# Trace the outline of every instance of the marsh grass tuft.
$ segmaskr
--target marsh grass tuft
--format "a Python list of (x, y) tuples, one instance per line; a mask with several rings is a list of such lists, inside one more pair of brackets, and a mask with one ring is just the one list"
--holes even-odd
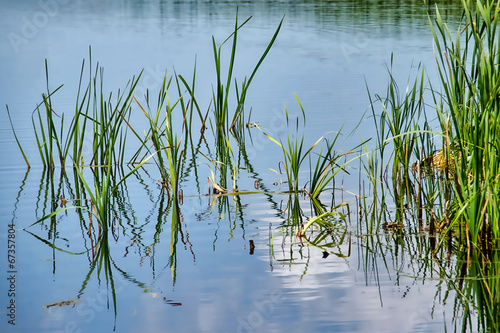
[[(315, 167), (310, 169), (310, 173), (309, 190), (304, 185), (304, 191), (306, 191), (312, 199), (318, 199), (321, 193), (327, 190), (334, 190), (333, 181), (335, 176), (339, 171), (343, 170), (346, 165), (359, 157), (357, 156), (341, 165), (337, 162), (341, 157), (346, 156), (356, 150), (360, 145), (354, 148), (350, 152), (342, 154), (337, 154), (333, 149), (341, 131), (337, 132), (331, 143), (325, 140), (326, 150), (324, 147), (312, 158), (312, 154), (316, 146), (322, 141), (328, 133), (322, 136), (318, 139), (308, 148), (304, 147), (305, 134), (302, 130), (302, 136), (299, 135), (300, 131), (299, 126), (300, 124), (298, 116), (295, 120), (295, 128), (290, 129), (291, 122), (287, 108), (285, 107), (286, 124), (288, 128), (286, 142), (276, 139), (265, 133), (263, 134), (282, 149), (283, 157), (283, 161), (279, 163), (278, 171), (270, 169), (280, 175), (285, 174), (289, 192), (299, 192), (299, 175), (303, 168), (302, 166), (306, 158), (309, 157), (310, 166), (314, 158), (315, 160)], [(305, 126), (306, 118), (305, 111), (297, 95), (295, 96), (301, 111), (303, 123)], [(332, 182), (332, 187), (327, 187), (330, 182)]]
[[(82, 64), (74, 114), (67, 125), (64, 112), (57, 113), (51, 97), (64, 86), (60, 85), (53, 91), (49, 91), (49, 73), (47, 60), (45, 64), (45, 69), (47, 85), (47, 93), (42, 94), (42, 102), (37, 105), (32, 115), (32, 124), (40, 158), (44, 167), (54, 169), (57, 163), (63, 170), (66, 166), (68, 156), (71, 156), (72, 164), (83, 165), (86, 157), (89, 165), (124, 164), (126, 137), (126, 129), (124, 125), (129, 118), (133, 93), (141, 75), (132, 78), (122, 92), (118, 90), (115, 101), (111, 92), (107, 97), (104, 91), (104, 70), (97, 64), (94, 72), (90, 61), (89, 81), (82, 96), (82, 83), (84, 75), (85, 59)], [(85, 141), (90, 126), (92, 141), (92, 156), (83, 156)], [(113, 147), (112, 154), (108, 154), (108, 147)], [(25, 154), (19, 144), (22, 153)]]
[(444, 147), (451, 147), (443, 152), (447, 156), (454, 154), (462, 157), (454, 159), (454, 169), (455, 197), (460, 207), (453, 219), (452, 224), (458, 224), (465, 220), (467, 230), (464, 239), (468, 248), (476, 247), (488, 251), (497, 246), (490, 243), (490, 239), (497, 240), (500, 236), (500, 232), (498, 220), (500, 203), (498, 194), (500, 190), (498, 179), (500, 172), (500, 124), (498, 120), (500, 113), (500, 69), (498, 65), (500, 58), (500, 46), (498, 42), (498, 22), (500, 18), (500, 4), (496, 2), (476, 3), (475, 7), (463, 2), (466, 25), (453, 36), (437, 11), (436, 24), (431, 26), (434, 39), (437, 65), (444, 93), (435, 93), (434, 97), (441, 126), (446, 132)]
[[(146, 109), (136, 100), (137, 103), (149, 122), (149, 130), (141, 141), (141, 146), (134, 156), (139, 156), (142, 149), (145, 147), (148, 154), (157, 154), (156, 163), (161, 175), (161, 182), (167, 190), (173, 197), (177, 197), (180, 188), (179, 183), (180, 176), (182, 172), (182, 159), (184, 151), (181, 147), (182, 136), (180, 139), (174, 127), (174, 111), (184, 106), (182, 96), (177, 99), (174, 104), (170, 103), (169, 95), (168, 91), (172, 78), (165, 73), (163, 81), (158, 93), (157, 104), (153, 112), (150, 103), (149, 93), (146, 97)], [(186, 121), (186, 117), (189, 107), (189, 101), (184, 110), (180, 110), (180, 117), (182, 120), (182, 127), (181, 131), (184, 131)], [(153, 151), (148, 146), (148, 140), (151, 140)], [(179, 89), (179, 81), (176, 81)]]
[[(230, 187), (226, 180), (229, 174), (233, 182), (233, 189), (237, 188), (235, 182), (239, 168), (235, 164), (234, 153), (230, 143), (231, 137), (235, 139), (241, 152), (245, 150), (245, 103), (249, 87), (261, 65), (271, 49), (280, 31), (284, 18), (280, 22), (266, 48), (254, 67), (249, 77), (245, 77), (239, 85), (233, 74), (236, 63), (236, 54), (239, 30), (250, 21), (251, 17), (247, 18), (243, 23), (239, 24), (237, 11), (233, 32), (218, 46), (213, 36), (212, 39), (213, 53), (216, 77), (215, 87), (212, 87), (212, 96), (211, 105), (213, 109), (213, 118), (207, 119), (211, 126), (213, 135), (215, 139), (216, 152), (215, 158), (219, 163), (218, 168), (220, 171), (220, 185), (225, 188)], [(230, 41), (232, 42), (226, 72), (223, 71), (222, 50), (224, 45)], [(231, 106), (233, 89), (232, 91), (233, 80), (234, 82), (234, 102), (235, 106)]]
[[(236, 56), (236, 50), (239, 30), (252, 18), (248, 18), (241, 24), (238, 23), (238, 13), (236, 13), (235, 25), (233, 33), (229, 36), (218, 46), (217, 45), (214, 37), (212, 37), (212, 42), (216, 73), (216, 85), (213, 91), (213, 102), (215, 125), (216, 130), (218, 134), (227, 135), (229, 131), (236, 137), (240, 137), (244, 129), (244, 123), (245, 119), (244, 110), (244, 106), (248, 90), (251, 83), (260, 66), (270, 51), (280, 31), (284, 18), (280, 22), (265, 50), (255, 66), (251, 74), (247, 80), (246, 76), (239, 87), (235, 77), (234, 81), (236, 96), (236, 107), (233, 113), (230, 113), (229, 100)], [(222, 57), (221, 53), (223, 45), (232, 39), (231, 52), (226, 75), (224, 76), (222, 72)]]
[[(424, 85), (424, 68), (416, 80), (401, 95), (391, 74), (386, 97), (377, 96), (375, 101), (380, 103), (382, 110), (379, 115), (371, 105), (378, 137), (377, 150), (364, 162), (374, 196), (370, 208), (365, 209), (366, 214), (374, 213), (379, 217), (371, 220), (378, 225), (385, 220), (392, 222), (387, 212), (385, 195), (390, 195), (396, 206), (395, 221), (403, 225), (408, 220), (406, 213), (412, 210), (418, 218), (419, 227), (429, 229), (433, 234), (437, 232), (454, 232), (458, 241), (470, 251), (479, 251), (487, 258), (497, 246), (500, 235), (499, 219), (500, 167), (500, 125), (499, 121), (500, 103), (498, 96), (500, 92), (500, 44), (498, 40), (498, 21), (500, 17), (500, 4), (496, 2), (478, 2), (474, 4), (463, 1), (465, 23), (453, 34), (443, 20), (437, 7), (435, 21), (429, 19), (434, 42), (434, 48), (439, 78), (438, 84), (429, 82), (428, 87)], [(425, 111), (424, 96), (430, 96), (434, 103), (439, 131), (433, 131)], [(376, 201), (381, 209), (374, 210)], [(394, 146), (386, 151), (389, 143)]]
[[(299, 188), (299, 174), (301, 166), (307, 156), (313, 149), (324, 137), (319, 138), (306, 152), (303, 146), (304, 142), (304, 135), (303, 133), (299, 140), (298, 132), (299, 134), (299, 118), (297, 118), (295, 124), (295, 129), (293, 133), (298, 135), (294, 139), (288, 130), (287, 133), (287, 139), (285, 143), (276, 139), (265, 133), (263, 134), (267, 137), (281, 148), (284, 160), (280, 164), (280, 170), (279, 174), (281, 174), (281, 166), (283, 166), (284, 174), (286, 175), (289, 192), (298, 192)], [(297, 101), (300, 107), (302, 118), (305, 124), (306, 117), (304, 109), (297, 95), (295, 95)], [(285, 111), (287, 127), (291, 126), (288, 111), (285, 105)]]

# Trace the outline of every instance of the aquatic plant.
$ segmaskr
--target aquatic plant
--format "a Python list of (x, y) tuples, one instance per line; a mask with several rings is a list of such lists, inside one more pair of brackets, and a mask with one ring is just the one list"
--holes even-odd
[[(51, 95), (59, 90), (63, 86), (61, 85), (52, 92), (48, 91), (47, 95), (42, 94), (43, 101), (35, 109), (38, 123), (32, 116), (32, 122), (39, 153), (44, 167), (54, 168), (54, 147), (55, 145), (58, 149), (60, 165), (64, 166), (66, 156), (65, 151), (68, 151), (62, 148), (57, 127), (61, 127), (61, 134), (63, 131), (64, 124), (62, 121), (60, 125), (54, 123), (54, 116), (58, 116), (53, 109), (51, 104)], [(45, 124), (42, 118), (42, 112), (40, 109), (42, 105), (45, 107)], [(48, 81), (48, 70), (47, 61), (45, 62), (46, 68), (46, 78)]]
[[(66, 167), (67, 157), (71, 156), (72, 164), (81, 165), (85, 163), (83, 154), (85, 139), (88, 135), (92, 135), (92, 147), (93, 155), (89, 157), (88, 164), (101, 165), (107, 165), (108, 163), (123, 164), (125, 151), (126, 131), (123, 126), (129, 118), (130, 107), (134, 90), (142, 73), (128, 82), (123, 92), (118, 91), (115, 102), (111, 92), (107, 98), (103, 89), (104, 75), (103, 69), (97, 63), (94, 73), (90, 59), (89, 81), (82, 96), (82, 83), (85, 66), (85, 59), (82, 63), (74, 113), (66, 130), (65, 113), (58, 114), (52, 100), (52, 96), (64, 86), (61, 85), (51, 92), (49, 88), (49, 78), (48, 63), (46, 59), (45, 70), (47, 86), (47, 93), (42, 94), (42, 102), (37, 105), (32, 115), (32, 124), (40, 158), (44, 167), (55, 168), (57, 159), (61, 168)], [(105, 152), (110, 146), (115, 148), (110, 156)], [(27, 164), (29, 164), (19, 142), (17, 143)], [(87, 122), (91, 123), (91, 134), (87, 130)]]
[[(216, 85), (213, 91), (213, 103), (215, 127), (217, 134), (226, 135), (231, 131), (236, 137), (244, 128), (244, 106), (248, 89), (257, 71), (272, 47), (280, 31), (284, 18), (280, 22), (265, 50), (255, 66), (249, 78), (245, 77), (240, 87), (234, 78), (236, 97), (236, 107), (231, 116), (230, 112), (229, 103), (229, 98), (231, 90), (231, 83), (233, 79), (233, 71), (235, 63), (237, 40), (239, 29), (245, 25), (252, 17), (247, 18), (240, 26), (238, 22), (238, 13), (236, 13), (235, 25), (233, 33), (224, 40), (218, 47), (214, 37), (212, 37), (213, 50), (216, 73)], [(226, 76), (224, 77), (222, 71), (222, 60), (221, 51), (224, 44), (230, 40), (232, 38), (231, 53)]]
[[(496, 246), (496, 241), (500, 236), (499, 219), (499, 195), (500, 189), (498, 179), (500, 172), (500, 125), (499, 121), (500, 103), (498, 96), (500, 89), (500, 69), (498, 65), (500, 54), (500, 46), (498, 42), (498, 22), (500, 18), (500, 4), (496, 2), (478, 2), (472, 7), (464, 0), (465, 27), (460, 28), (454, 38), (436, 9), (436, 22), (431, 26), (435, 44), (437, 65), (443, 89), (442, 93), (434, 92), (434, 98), (441, 126), (446, 131), (443, 144), (444, 154), (454, 165), (453, 181), (455, 185), (454, 194), (459, 206), (451, 223), (456, 226), (465, 220), (464, 241), (469, 249), (476, 248), (486, 251)], [(451, 160), (450, 155), (461, 156)]]
[[(233, 76), (236, 60), (236, 53), (239, 31), (252, 17), (247, 18), (243, 23), (239, 24), (238, 19), (238, 14), (237, 12), (233, 31), (219, 46), (212, 35), (213, 54), (215, 66), (215, 87), (212, 87), (212, 96), (211, 105), (213, 109), (213, 118), (207, 119), (211, 126), (213, 135), (215, 142), (215, 160), (219, 161), (220, 179), (219, 184), (225, 188), (229, 186), (226, 182), (227, 174), (230, 173), (233, 180), (233, 189), (235, 186), (236, 173), (238, 169), (233, 163), (234, 155), (230, 143), (230, 138), (229, 133), (237, 141), (240, 148), (244, 150), (244, 144), (245, 136), (244, 132), (245, 126), (245, 114), (244, 112), (245, 102), (249, 87), (261, 65), (271, 49), (280, 31), (284, 17), (280, 22), (266, 48), (254, 67), (249, 77), (245, 77), (240, 85)], [(226, 73), (223, 72), (222, 51), (224, 45), (231, 40), (232, 41)], [(233, 79), (234, 81), (235, 106), (231, 107), (230, 103), (232, 91)]]
[[(306, 151), (304, 147), (305, 132), (299, 137), (299, 118), (296, 118), (295, 127), (292, 131), (288, 129), (286, 143), (280, 139), (276, 139), (265, 133), (263, 134), (282, 149), (283, 159), (279, 165), (279, 172), (273, 169), (270, 169), (279, 174), (285, 174), (289, 192), (299, 192), (299, 175), (302, 165), (308, 156), (312, 162), (311, 155), (315, 147), (324, 139), (326, 134), (317, 139)], [(327, 189), (328, 185), (339, 171), (343, 170), (346, 165), (359, 157), (356, 157), (340, 165), (336, 162), (343, 156), (347, 156), (351, 152), (337, 155), (333, 149), (336, 142), (340, 134), (339, 130), (331, 143), (325, 140), (327, 152), (323, 153), (323, 147), (316, 157), (316, 161), (314, 169), (311, 168), (310, 173), (309, 189), (305, 191), (309, 194), (312, 199), (318, 199), (321, 193), (328, 189), (333, 190), (333, 186)], [(296, 93), (295, 96), (301, 111), (303, 122), (305, 124), (306, 118), (305, 111)], [(285, 114), (287, 127), (290, 127), (290, 120), (288, 111), (285, 105)], [(352, 149), (356, 150), (359, 146)]]
[(11, 126), (12, 131), (18, 147), (28, 168), (28, 171), (30, 168), (30, 164), (26, 155), (18, 138), (14, 128), (10, 114), (10, 111), (8, 105), (6, 105), (7, 114), (9, 119), (9, 122)]
[[(302, 164), (307, 156), (312, 150), (324, 137), (319, 138), (308, 150), (304, 152), (303, 144), (304, 142), (304, 135), (303, 133), (299, 140), (298, 136), (293, 140), (289, 130), (287, 133), (287, 139), (285, 143), (276, 139), (265, 133), (263, 134), (279, 146), (282, 150), (284, 160), (280, 164), (280, 170), (283, 165), (284, 174), (286, 175), (289, 192), (298, 192), (299, 172)], [(300, 107), (304, 123), (306, 118), (304, 109), (297, 95), (295, 94), (296, 99)], [(287, 126), (290, 126), (290, 121), (288, 111), (285, 105), (285, 113)], [(293, 134), (299, 133), (299, 118), (297, 118), (295, 124), (295, 130)], [(278, 173), (275, 169), (274, 171)]]
[[(366, 169), (372, 180), (373, 191), (378, 195), (374, 200), (385, 199), (384, 182), (390, 189), (389, 193), (396, 204), (396, 221), (403, 224), (405, 211), (411, 206), (417, 214), (420, 228), (424, 219), (428, 219), (431, 232), (457, 230), (459, 239), (468, 248), (489, 252), (500, 235), (497, 219), (499, 215), (498, 206), (500, 162), (498, 153), (500, 146), (498, 115), (500, 106), (500, 101), (497, 97), (500, 87), (500, 71), (498, 67), (499, 55), (497, 30), (500, 8), (498, 3), (477, 3), (473, 5), (463, 1), (466, 22), (453, 36), (436, 7), (436, 21), (430, 21), (440, 81), (438, 85), (429, 82), (429, 90), (438, 118), (440, 131), (432, 131), (424, 110), (424, 71), (407, 89), (402, 100), (391, 74), (387, 97), (375, 99), (383, 106), (380, 115), (372, 110), (378, 137), (378, 157), (367, 165)], [(387, 166), (391, 166), (391, 186), (381, 168), (376, 167), (378, 162), (383, 164), (387, 155), (385, 149), (390, 142), (394, 148), (387, 153), (392, 156), (387, 161)], [(434, 138), (439, 138), (440, 149), (436, 151)]]
[[(158, 94), (157, 104), (154, 113), (151, 109), (149, 95), (145, 95), (147, 111), (136, 99), (137, 103), (149, 122), (150, 127), (144, 137), (140, 139), (142, 143), (140, 147), (133, 157), (136, 158), (145, 146), (149, 154), (157, 154), (156, 162), (161, 175), (161, 184), (176, 198), (179, 190), (179, 179), (181, 172), (183, 151), (181, 148), (181, 138), (179, 140), (173, 124), (173, 112), (182, 100), (182, 96), (172, 105), (170, 103), (168, 90), (173, 77), (168, 78), (166, 72)], [(186, 110), (181, 112), (182, 122), (182, 132), (184, 129), (188, 105), (186, 106)], [(154, 151), (146, 147), (150, 139), (153, 145)], [(165, 151), (166, 161), (164, 159), (163, 151)], [(139, 162), (143, 161), (142, 157)], [(165, 163), (168, 162), (168, 167)]]
[[(335, 189), (335, 176), (342, 170), (345, 174), (349, 174), (346, 169), (348, 165), (360, 157), (359, 154), (348, 160), (348, 156), (355, 154), (358, 148), (365, 144), (371, 140), (364, 141), (357, 146), (350, 149), (350, 151), (345, 153), (339, 153), (334, 151), (333, 148), (340, 134), (340, 130), (338, 131), (331, 143), (325, 139), (326, 151), (323, 156), (323, 152), (324, 146), (317, 155), (314, 170), (310, 165), (310, 178), (307, 192), (312, 199), (319, 200), (320, 195), (327, 190), (332, 192), (332, 196)], [(344, 163), (339, 161), (344, 157)], [(331, 187), (327, 186), (331, 181)], [(311, 155), (309, 155), (311, 162), (312, 158)]]
[[(93, 126), (93, 155), (90, 163), (97, 165), (104, 165), (116, 164), (123, 165), (125, 162), (125, 146), (127, 135), (127, 127), (125, 127), (130, 117), (131, 107), (133, 100), (133, 93), (140, 77), (133, 77), (129, 82), (122, 93), (118, 90), (115, 107), (113, 105), (111, 93), (106, 101), (103, 91), (103, 70), (101, 69), (99, 74), (100, 80), (99, 96), (94, 95), (94, 105), (93, 116), (90, 120)], [(96, 89), (94, 89), (94, 94), (96, 93)]]

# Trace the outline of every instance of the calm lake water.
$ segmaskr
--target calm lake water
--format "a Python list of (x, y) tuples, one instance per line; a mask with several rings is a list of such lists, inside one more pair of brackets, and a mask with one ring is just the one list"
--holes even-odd
[[(45, 58), (49, 67), (49, 89), (65, 84), (54, 96), (55, 113), (69, 116), (73, 112), (82, 62), (92, 47), (92, 62), (104, 67), (105, 87), (109, 92), (124, 88), (128, 80), (145, 69), (135, 95), (159, 89), (165, 70), (191, 78), (196, 61), (197, 98), (203, 110), (208, 110), (214, 82), (212, 35), (219, 44), (233, 31), (237, 7), (239, 21), (253, 17), (239, 32), (235, 74), (239, 82), (251, 72), (284, 15), (284, 22), (278, 38), (251, 85), (245, 107), (252, 110), (250, 121), (260, 124), (263, 131), (277, 138), (286, 138), (285, 105), (292, 118), (301, 115), (295, 93), (306, 111), (305, 142), (310, 145), (327, 132), (343, 131), (336, 150), (347, 151), (375, 133), (371, 120), (364, 116), (369, 107), (367, 86), (372, 94), (385, 92), (391, 58), (394, 53), (393, 73), (404, 90), (408, 78), (417, 73), (422, 62), (433, 78), (434, 57), (427, 15), (434, 11), (434, 4), (424, 5), (422, 1), (164, 1), (44, 1), (3, 2), (0, 17), (0, 101), (9, 107), (15, 129), (32, 166), (29, 172), (17, 147), (5, 109), (0, 116), (0, 142), (2, 146), (0, 200), (2, 223), (0, 230), (0, 332), (144, 332), (157, 331), (190, 332), (434, 332), (461, 330), (461, 319), (454, 316), (454, 292), (436, 273), (442, 266), (429, 260), (427, 235), (415, 233), (367, 235), (359, 228), (356, 195), (360, 186), (356, 162), (342, 177), (344, 192), (337, 191), (335, 202), (351, 204), (350, 224), (340, 223), (321, 246), (313, 246), (295, 236), (296, 230), (288, 226), (290, 209), (285, 210), (287, 203), (303, 211), (304, 219), (315, 215), (308, 199), (287, 196), (276, 172), (282, 159), (281, 150), (256, 128), (251, 130), (246, 150), (252, 166), (240, 171), (237, 188), (252, 192), (257, 178), (264, 193), (216, 197), (206, 195), (210, 166), (207, 158), (191, 156), (182, 179), (184, 198), (176, 216), (158, 182), (159, 171), (152, 163), (126, 180), (115, 203), (116, 216), (110, 233), (103, 236), (97, 245), (87, 233), (89, 218), (69, 209), (48, 220), (31, 225), (59, 205), (61, 194), (72, 205), (76, 181), (71, 167), (65, 179), (58, 168), (52, 176), (42, 169), (31, 124), (32, 112), (46, 90)], [(444, 17), (451, 25), (460, 21), (460, 2), (440, 2)], [(135, 128), (142, 134), (146, 121), (143, 112), (134, 105)], [(212, 157), (213, 142), (202, 143), (200, 151)], [(15, 242), (15, 255), (8, 257), (9, 239)], [(301, 177), (301, 187), (308, 181), (308, 170)], [(87, 179), (93, 179), (90, 170), (85, 170)], [(91, 152), (91, 142), (84, 148)]]

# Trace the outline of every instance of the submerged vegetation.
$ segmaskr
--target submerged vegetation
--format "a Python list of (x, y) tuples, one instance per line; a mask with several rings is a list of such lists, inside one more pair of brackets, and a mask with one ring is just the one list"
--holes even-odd
[[(306, 121), (306, 111), (296, 94), (301, 114), (294, 119), (285, 107), (286, 137), (254, 130), (260, 126), (245, 116), (245, 101), (251, 82), (273, 45), (281, 29), (282, 19), (249, 77), (239, 83), (233, 76), (239, 31), (249, 20), (239, 24), (237, 18), (232, 34), (219, 45), (212, 39), (215, 70), (215, 82), (207, 109), (203, 109), (195, 94), (196, 65), (190, 83), (181, 75), (165, 75), (156, 95), (148, 90), (144, 96), (134, 96), (142, 72), (115, 94), (104, 92), (104, 70), (90, 60), (88, 83), (84, 85), (86, 62), (82, 66), (74, 113), (68, 122), (52, 102), (52, 97), (60, 88), (48, 91), (49, 73), (46, 62), (47, 91), (32, 115), (33, 130), (45, 178), (53, 180), (56, 167), (60, 167), (62, 183), (73, 170), (74, 186), (71, 196), (75, 206), (59, 208), (52, 204), (32, 226), (49, 220), (54, 224), (59, 213), (71, 209), (76, 212), (90, 241), (92, 269), (105, 272), (108, 283), (113, 284), (108, 245), (108, 236), (119, 237), (120, 220), (129, 218), (118, 208), (128, 201), (120, 193), (126, 193), (126, 179), (131, 176), (137, 177), (146, 163), (156, 166), (161, 196), (157, 229), (152, 247), (159, 241), (159, 232), (164, 217), (171, 213), (171, 242), (169, 262), (175, 284), (176, 245), (179, 240), (188, 248), (189, 236), (183, 232), (181, 207), (184, 196), (182, 186), (187, 177), (195, 176), (199, 192), (193, 195), (205, 196), (198, 180), (208, 178), (210, 209), (228, 217), (235, 225), (241, 210), (241, 195), (273, 194), (254, 170), (247, 152), (249, 143), (245, 138), (252, 130), (277, 145), (281, 160), (275, 172), (288, 190), (277, 194), (289, 198), (278, 210), (286, 222), (270, 233), (270, 256), (275, 258), (273, 243), (281, 237), (283, 244), (290, 240), (290, 253), (296, 240), (342, 257), (337, 248), (351, 236), (351, 203), (335, 201), (335, 177), (355, 176), (346, 170), (356, 160), (360, 164), (359, 177), (367, 181), (355, 198), (359, 214), (355, 235), (368, 238), (367, 244), (382, 234), (392, 233), (402, 238), (405, 230), (428, 235), (430, 252), (422, 254), (426, 261), (456, 255), (455, 272), (440, 266), (436, 270), (443, 281), (448, 281), (457, 293), (456, 315), (463, 318), (462, 329), (472, 326), (472, 313), (479, 313), (478, 329), (485, 331), (498, 331), (498, 250), (500, 206), (500, 121), (500, 45), (497, 33), (500, 16), (500, 3), (480, 2), (473, 6), (464, 1), (464, 23), (453, 34), (436, 9), (436, 20), (429, 19), (433, 36), (439, 83), (427, 81), (424, 66), (402, 93), (390, 70), (386, 96), (371, 96), (370, 115), (377, 132), (376, 139), (363, 141), (346, 152), (335, 151), (340, 132), (325, 133), (310, 146), (304, 146), (305, 133), (301, 133), (300, 123)], [(239, 182), (241, 169), (253, 177), (255, 189), (240, 189)], [(137, 129), (132, 114), (139, 110), (147, 121), (147, 129)], [(225, 76), (222, 58), (224, 47), (230, 40), (232, 44)], [(50, 195), (52, 203), (64, 197), (52, 184)], [(302, 196), (307, 199), (311, 214), (304, 214)], [(14, 131), (15, 138), (29, 168), (30, 164)], [(90, 141), (91, 154), (85, 154), (84, 145)], [(198, 169), (208, 161), (208, 170)], [(49, 244), (49, 240), (34, 236)], [(369, 147), (375, 141), (375, 150)]]

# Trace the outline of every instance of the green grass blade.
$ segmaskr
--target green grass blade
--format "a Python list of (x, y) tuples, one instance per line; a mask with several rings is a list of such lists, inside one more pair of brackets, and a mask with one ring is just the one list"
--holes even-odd
[(15, 131), (13, 125), (8, 105), (6, 105), (7, 112), (9, 120), (13, 134), (20, 151), (22, 151), (21, 152), (26, 164), (27, 164), (28, 169), (30, 169), (30, 165), (28, 160), (25, 154), (19, 141)]

